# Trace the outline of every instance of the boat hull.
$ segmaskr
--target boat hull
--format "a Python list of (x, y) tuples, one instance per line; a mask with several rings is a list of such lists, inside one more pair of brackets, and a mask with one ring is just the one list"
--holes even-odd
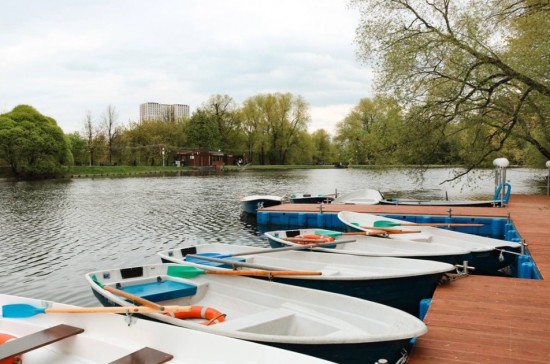
[[(360, 358), (376, 361), (379, 352), (384, 352), (386, 357), (396, 357), (412, 338), (423, 335), (428, 329), (419, 319), (397, 309), (352, 297), (282, 284), (241, 277), (213, 274), (200, 274), (189, 278), (183, 266), (176, 264), (159, 264), (100, 271), (86, 274), (86, 278), (95, 296), (104, 306), (134, 306), (130, 302), (101, 288), (102, 284), (120, 288), (162, 305), (189, 305), (211, 307), (226, 315), (223, 321), (212, 325), (203, 325), (204, 318), (182, 319), (158, 313), (146, 314), (148, 318), (172, 325), (286, 349), (326, 360), (344, 363), (354, 363)], [(391, 343), (395, 341), (395, 352), (387, 351)], [(357, 350), (354, 352), (341, 352), (345, 348)]]
[(397, 340), (391, 341), (373, 343), (351, 344), (319, 345), (321, 346), (294, 344), (274, 344), (273, 346), (278, 348), (321, 358), (331, 358), (329, 360), (335, 363), (349, 364), (364, 363), (377, 363), (379, 359), (386, 359), (390, 363), (396, 363), (401, 357), (405, 349), (407, 353), (409, 349), (410, 340)]
[(267, 208), (267, 207), (276, 206), (282, 204), (282, 198), (277, 196), (264, 195), (258, 195), (254, 196), (250, 196), (246, 197), (241, 200), (241, 207), (244, 212), (249, 214), (256, 215), (258, 209)]
[(331, 203), (334, 199), (334, 197), (328, 196), (312, 196), (302, 195), (300, 196), (292, 197), (291, 195), (290, 199), (291, 203), (300, 204), (314, 204), (327, 203)]
[(388, 279), (358, 280), (315, 280), (274, 277), (271, 279), (276, 282), (341, 294), (359, 298), (387, 305), (404, 311), (418, 317), (419, 315), (420, 301), (426, 298), (431, 298), (444, 273), (436, 273), (436, 274)]
[[(318, 271), (323, 274), (316, 276), (273, 276), (257, 279), (268, 279), (275, 282), (346, 295), (387, 305), (402, 310), (418, 317), (421, 299), (431, 298), (436, 287), (444, 274), (455, 270), (454, 265), (403, 258), (357, 256), (306, 251), (283, 251), (279, 252), (275, 249), (262, 248), (254, 250), (247, 246), (214, 243), (169, 250), (158, 253), (163, 263), (175, 263), (194, 266), (204, 269), (234, 269), (241, 265), (245, 268), (263, 267), (271, 270)], [(221, 261), (210, 261), (207, 257), (221, 259)], [(202, 255), (207, 260), (200, 260)], [(231, 262), (237, 266), (232, 267)]]
[[(408, 349), (410, 339), (395, 340), (369, 343), (356, 343), (352, 344), (338, 343), (328, 343), (321, 345), (312, 344), (312, 345), (305, 344), (283, 343), (258, 341), (250, 340), (250, 342), (265, 345), (315, 357), (337, 363), (349, 363), (351, 364), (363, 362), (368, 363), (374, 363), (379, 359), (387, 359), (390, 363), (395, 362), (399, 359), (403, 349)], [(118, 306), (116, 304), (94, 291), (96, 298), (105, 306)], [(151, 319), (146, 316), (140, 316), (146, 319)]]
[[(462, 233), (444, 228), (416, 225), (403, 225), (398, 228), (405, 230), (417, 230), (421, 232), (417, 233), (405, 234), (395, 234), (390, 236), (391, 239), (402, 240), (408, 239), (420, 242), (425, 241), (449, 246), (462, 247), (471, 251), (463, 258), (468, 264), (476, 269), (469, 273), (490, 275), (499, 274), (502, 269), (507, 268), (517, 260), (518, 254), (521, 254), (522, 248), (521, 244), (498, 239), (484, 237), (477, 235)], [(370, 214), (350, 212), (343, 211), (338, 214), (338, 218), (344, 223), (348, 231), (365, 231), (369, 230), (360, 226), (374, 226), (376, 221), (382, 220), (400, 224), (408, 224), (404, 221)], [(512, 253), (506, 253), (507, 250)]]
[[(429, 260), (444, 263), (455, 265), (458, 264), (462, 264), (463, 261), (468, 259), (469, 255), (467, 254), (426, 255), (415, 255), (413, 258), (409, 255), (404, 255), (397, 253), (385, 255), (377, 255), (382, 256), (400, 258), (408, 258), (424, 260)], [(315, 251), (323, 251), (327, 253), (344, 254), (354, 255), (375, 256), (375, 255), (367, 251), (359, 251), (361, 250), (353, 251), (341, 251), (333, 250), (329, 248), (320, 248)], [(281, 248), (290, 246), (288, 244), (282, 243), (277, 240), (272, 239), (268, 235), (268, 242), (270, 246), (274, 249)]]
[[(155, 353), (162, 354), (163, 359), (175, 364), (204, 363), (248, 363), (253, 357), (257, 362), (277, 364), (284, 363), (328, 363), (317, 358), (253, 343), (205, 333), (194, 330), (183, 330), (179, 327), (133, 318), (122, 315), (99, 313), (54, 313), (50, 314), (39, 314), (29, 317), (14, 317), (10, 315), (0, 320), (0, 332), (22, 339), (7, 343), (10, 347), (0, 345), (0, 358), (15, 352), (23, 352), (22, 362), (26, 364), (73, 364), (77, 363), (100, 364), (115, 362), (134, 363), (164, 362)], [(4, 316), (4, 305), (23, 305), (38, 308), (49, 308), (74, 310), (78, 307), (59, 303), (10, 295), (0, 294), (0, 304)], [(129, 358), (128, 356), (146, 348), (152, 348), (146, 354)], [(0, 362), (12, 362), (11, 358)], [(75, 334), (67, 334), (68, 330)], [(210, 350), (213, 346), (217, 350)]]

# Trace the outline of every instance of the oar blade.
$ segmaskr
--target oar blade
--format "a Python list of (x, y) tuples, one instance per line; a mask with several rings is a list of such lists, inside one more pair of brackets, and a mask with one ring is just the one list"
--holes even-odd
[(205, 270), (195, 267), (191, 266), (177, 265), (175, 266), (169, 266), (167, 270), (167, 273), (169, 276), (181, 278), (193, 278), (205, 273)]
[(401, 224), (389, 221), (383, 220), (379, 220), (374, 222), (373, 227), (393, 227), (400, 226)]
[(324, 236), (335, 238), (344, 235), (340, 232), (330, 230), (318, 229), (320, 230), (315, 230), (314, 234)]
[(2, 306), (2, 317), (11, 318), (24, 318), (31, 317), (38, 314), (45, 313), (45, 308), (37, 307), (27, 304), (10, 304)]

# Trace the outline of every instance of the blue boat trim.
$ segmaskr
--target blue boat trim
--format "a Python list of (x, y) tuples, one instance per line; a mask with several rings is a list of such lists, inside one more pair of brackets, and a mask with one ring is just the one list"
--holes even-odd
[(121, 290), (134, 295), (148, 300), (154, 302), (164, 301), (181, 297), (192, 296), (196, 294), (197, 288), (195, 285), (167, 280), (165, 281), (144, 283), (122, 287)]

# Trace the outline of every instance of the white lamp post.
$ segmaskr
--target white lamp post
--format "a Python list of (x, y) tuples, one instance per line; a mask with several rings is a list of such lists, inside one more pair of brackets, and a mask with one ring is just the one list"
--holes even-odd
[(162, 165), (164, 168), (165, 164), (165, 158), (164, 160), (165, 154), (165, 149), (163, 146), (161, 151), (162, 153)]
[[(504, 158), (497, 158), (493, 161), (493, 165), (496, 167), (495, 178), (495, 195), (500, 186), (500, 194), (501, 206), (505, 205), (504, 204), (505, 189), (506, 175), (506, 169), (509, 165), (508, 159)], [(496, 199), (499, 196), (495, 196)]]

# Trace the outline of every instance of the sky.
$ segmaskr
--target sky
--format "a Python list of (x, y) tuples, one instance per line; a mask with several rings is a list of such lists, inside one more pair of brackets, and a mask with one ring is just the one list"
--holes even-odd
[(118, 115), (118, 123), (124, 125), (139, 120), (139, 105), (146, 102), (189, 105), (192, 113), (215, 94), (228, 95), (240, 106), (247, 98), (266, 93), (289, 93), (303, 97), (310, 107), (311, 122), (308, 128), (311, 132), (322, 128), (334, 135), (336, 123), (345, 118), (360, 99), (371, 96), (373, 71), (356, 56), (355, 30), (359, 22), (359, 10), (349, 7), (347, 0), (130, 0), (0, 0), (2, 19), (0, 23), (0, 114), (11, 111), (17, 105), (26, 104), (55, 119), (65, 133), (83, 132), (86, 114), (90, 112), (95, 123), (99, 123), (108, 106), (114, 106)]

